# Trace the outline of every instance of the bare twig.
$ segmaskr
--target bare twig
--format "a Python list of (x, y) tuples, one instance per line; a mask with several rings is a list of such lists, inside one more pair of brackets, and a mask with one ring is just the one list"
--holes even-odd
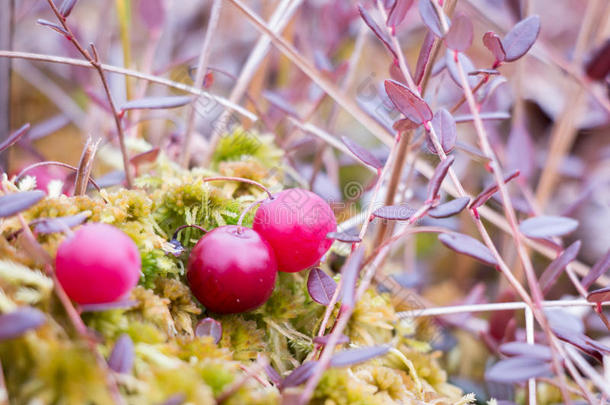
[[(0, 81), (3, 85), (0, 88), (0, 142), (10, 135), (10, 121), (11, 111), (10, 107), (11, 83), (11, 60), (0, 60)], [(3, 10), (0, 14), (0, 48), (9, 50), (12, 49), (13, 26), (13, 20), (15, 0), (8, 0), (3, 6)], [(0, 154), (0, 169), (7, 170), (7, 154)]]

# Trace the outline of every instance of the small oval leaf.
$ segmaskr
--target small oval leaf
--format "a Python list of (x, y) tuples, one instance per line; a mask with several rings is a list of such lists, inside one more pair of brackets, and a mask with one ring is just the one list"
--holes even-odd
[(610, 287), (605, 287), (607, 288), (604, 288), (592, 291), (587, 295), (587, 301), (597, 303), (602, 303), (610, 301)]
[(527, 219), (520, 224), (519, 228), (524, 235), (531, 238), (545, 238), (565, 235), (574, 231), (578, 226), (578, 221), (571, 218), (556, 216), (539, 216)]
[(416, 211), (404, 203), (399, 205), (384, 206), (377, 209), (373, 212), (373, 216), (381, 218), (391, 220), (408, 220)]
[(472, 43), (473, 37), (473, 25), (469, 18), (463, 14), (458, 14), (453, 20), (449, 29), (445, 37), (445, 42), (448, 48), (452, 49), (459, 52), (463, 52), (469, 48)]
[(610, 268), (610, 250), (609, 248), (605, 255), (599, 260), (595, 263), (587, 275), (581, 280), (581, 284), (586, 288), (588, 288), (603, 274)]
[(23, 136), (28, 132), (30, 128), (30, 124), (26, 123), (21, 127), (17, 130), (8, 136), (4, 141), (0, 143), (0, 152), (4, 151), (5, 150), (14, 144), (19, 141), (19, 139)]
[(536, 41), (540, 30), (540, 18), (536, 15), (532, 15), (516, 24), (506, 35), (502, 41), (502, 44), (506, 54), (505, 61), (510, 62), (518, 59), (526, 54)]
[(144, 109), (166, 109), (180, 107), (190, 103), (194, 98), (190, 96), (170, 96), (166, 97), (148, 97), (132, 100), (127, 102), (121, 106), (121, 110)]
[(63, 232), (81, 224), (90, 216), (90, 212), (83, 212), (78, 214), (71, 216), (39, 219), (35, 221), (35, 232), (41, 234), (47, 234)]
[[(443, 108), (435, 113), (431, 123), (445, 153), (448, 154), (454, 149), (456, 141), (457, 135), (456, 122), (450, 112)], [(429, 150), (433, 153), (437, 154), (434, 144), (427, 138), (427, 145)]]
[(70, 34), (61, 26), (60, 25), (44, 19), (37, 19), (37, 24), (50, 28), (59, 33), (65, 36), (69, 36)]
[(435, 41), (435, 37), (429, 30), (425, 36), (419, 53), (413, 78), (416, 85), (420, 85), (425, 73), (425, 69), (430, 59), (430, 55)]
[(400, 119), (394, 122), (392, 126), (393, 129), (398, 132), (404, 132), (415, 129), (421, 125), (414, 122), (407, 118), (403, 118), (405, 119)]
[(347, 232), (329, 232), (326, 237), (330, 239), (334, 239), (340, 241), (340, 242), (351, 243), (357, 243), (361, 242), (362, 239), (357, 235), (352, 234)]
[(470, 201), (470, 197), (460, 197), (445, 203), (441, 204), (434, 208), (428, 211), (428, 215), (433, 218), (446, 218), (455, 215), (459, 213), (467, 206)]
[(385, 80), (384, 84), (386, 92), (388, 96), (396, 108), (409, 119), (414, 122), (420, 124), (429, 121), (434, 117), (428, 105), (424, 100), (403, 84), (393, 80)]
[(571, 262), (576, 259), (581, 246), (581, 241), (576, 241), (565, 249), (558, 257), (551, 262), (542, 274), (539, 280), (540, 287), (544, 295), (547, 294), (550, 289), (555, 283), (566, 266)]
[[(485, 189), (470, 203), (469, 208), (471, 209), (475, 209), (486, 203), (499, 189), (498, 183), (495, 183)], [(519, 170), (515, 170), (504, 178), (504, 184), (519, 176), (520, 173)]]
[(302, 364), (293, 370), (283, 381), (281, 385), (281, 389), (297, 386), (302, 384), (307, 381), (312, 374), (316, 367), (318, 363), (317, 361), (309, 361)]
[(9, 194), (0, 197), (0, 218), (12, 216), (29, 208), (37, 203), (45, 197), (45, 193), (40, 190), (34, 190), (32, 191), (27, 191)]
[(375, 35), (384, 45), (390, 52), (393, 56), (394, 60), (398, 59), (397, 55), (385, 34), (378, 25), (373, 19), (365, 8), (361, 5), (359, 5), (358, 8), (361, 17), (367, 26), (372, 30)]
[(199, 337), (211, 336), (216, 344), (221, 340), (222, 336), (222, 327), (221, 323), (214, 319), (209, 317), (199, 321), (195, 328), (195, 335)]
[(343, 142), (350, 151), (361, 161), (367, 165), (377, 169), (383, 168), (383, 164), (368, 150), (357, 143), (346, 137), (342, 136), (341, 138)]
[(376, 347), (371, 347), (352, 349), (344, 350), (333, 355), (330, 361), (330, 367), (341, 367), (352, 366), (386, 354), (390, 351), (390, 346), (374, 346)]
[(547, 362), (537, 358), (525, 357), (516, 357), (502, 360), (501, 360), (488, 369), (485, 373), (486, 380), (510, 384), (524, 382), (531, 378), (546, 376), (552, 373), (551, 365)]
[(388, 15), (387, 22), (387, 26), (392, 28), (394, 30), (404, 19), (408, 10), (410, 9), (412, 5), (414, 0), (395, 0), (393, 5)]
[(432, 201), (436, 199), (442, 183), (455, 159), (454, 156), (448, 156), (446, 159), (441, 161), (436, 167), (432, 177), (430, 179), (428, 186), (428, 192), (427, 197), (428, 201)]
[(489, 265), (496, 266), (498, 265), (497, 261), (490, 250), (481, 242), (467, 235), (458, 233), (442, 233), (438, 238), (445, 246), (457, 252), (471, 257)]
[(154, 163), (158, 157), (160, 152), (160, 147), (156, 147), (152, 149), (135, 155), (130, 158), (130, 163), (136, 166), (147, 163)]
[(552, 358), (552, 352), (550, 348), (546, 346), (539, 344), (531, 344), (523, 342), (508, 342), (500, 345), (499, 349), (500, 353), (510, 357), (521, 356), (525, 357), (536, 358), (545, 361), (550, 361)]
[(77, 2), (77, 0), (64, 0), (61, 5), (59, 9), (60, 14), (65, 18), (67, 18), (71, 13), (73, 9)]
[(134, 344), (128, 334), (122, 334), (117, 340), (108, 359), (108, 365), (110, 369), (118, 373), (126, 374), (130, 373), (133, 367), (135, 355)]
[(506, 57), (506, 54), (500, 38), (494, 31), (489, 31), (484, 34), (483, 39), (483, 43), (486, 48), (491, 52), (495, 59), (495, 64), (497, 64), (504, 61)]
[(273, 106), (287, 115), (292, 117), (299, 118), (299, 115), (296, 109), (288, 102), (284, 96), (277, 92), (268, 90), (264, 90), (262, 94), (265, 99)]
[(438, 10), (431, 2), (435, 0), (419, 0), (418, 9), (423, 22), (433, 34), (440, 38), (444, 37), (446, 33), (441, 22), (441, 17), (446, 21), (448, 26), (450, 23), (448, 18), (439, 6)]
[[(451, 77), (455, 84), (461, 88), (462, 86), (460, 77), (458, 67), (455, 61), (455, 52), (448, 49), (445, 54), (445, 64)], [(467, 76), (467, 80), (471, 88), (477, 85), (478, 79), (474, 76), (469, 76), (468, 73), (477, 69), (469, 58), (463, 53), (458, 53), (457, 56), (461, 66)], [(456, 116), (456, 122), (458, 121)]]
[(322, 305), (328, 306), (337, 288), (337, 284), (334, 279), (318, 268), (314, 268), (310, 270), (308, 277), (307, 284), (308, 291), (312, 299), (316, 302)]
[(20, 307), (11, 312), (0, 315), (0, 342), (9, 339), (16, 338), (31, 330), (36, 329), (46, 323), (46, 317), (44, 313), (37, 309), (30, 307)]

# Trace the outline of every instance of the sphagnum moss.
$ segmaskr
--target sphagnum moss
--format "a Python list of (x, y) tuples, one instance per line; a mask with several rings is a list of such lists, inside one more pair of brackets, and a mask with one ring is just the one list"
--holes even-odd
[[(163, 251), (163, 247), (177, 227), (186, 224), (198, 224), (208, 229), (227, 224), (235, 224), (242, 209), (263, 196), (256, 188), (228, 182), (204, 183), (203, 177), (219, 174), (243, 176), (263, 183), (274, 190), (279, 190), (281, 151), (274, 146), (269, 136), (257, 137), (240, 129), (221, 139), (210, 170), (199, 169), (183, 170), (162, 156), (135, 182), (139, 189), (103, 191), (103, 195), (47, 198), (23, 214), (26, 220), (71, 215), (87, 211), (90, 221), (110, 223), (121, 229), (136, 242), (142, 258), (142, 275), (139, 286), (131, 292), (134, 306), (82, 314), (83, 320), (99, 336), (98, 351), (107, 358), (119, 336), (126, 333), (134, 343), (134, 363), (132, 372), (115, 376), (121, 394), (129, 404), (160, 403), (178, 394), (191, 404), (216, 404), (215, 398), (244, 376), (243, 367), (250, 367), (262, 355), (282, 375), (286, 375), (302, 362), (314, 356), (313, 339), (322, 321), (324, 308), (309, 298), (304, 273), (279, 274), (275, 291), (265, 305), (254, 311), (243, 314), (218, 316), (207, 313), (222, 324), (223, 335), (217, 346), (210, 337), (194, 337), (194, 326), (205, 310), (195, 300), (185, 283), (186, 255), (176, 257)], [(48, 278), (39, 272), (31, 258), (21, 253), (7, 237), (21, 228), (17, 219), (9, 219), (1, 224), (0, 250), (2, 254), (0, 285), (5, 312), (9, 306), (33, 304), (47, 313), (48, 321), (45, 326), (20, 338), (0, 343), (0, 352), (9, 396), (13, 403), (107, 404), (113, 402), (104, 381), (104, 372), (90, 351), (68, 326), (64, 312), (50, 292)], [(401, 326), (389, 298), (370, 289), (357, 305), (347, 331), (352, 346), (391, 344), (395, 349), (387, 355), (350, 368), (330, 369), (324, 374), (311, 403), (328, 405), (363, 404), (455, 403), (461, 400), (461, 392), (446, 382), (446, 375), (437, 362), (437, 355), (411, 331)], [(280, 393), (261, 372), (259, 380), (250, 379), (232, 391), (223, 404), (280, 404)], [(63, 237), (60, 233), (39, 237), (39, 242), (53, 256)], [(202, 236), (200, 231), (188, 228), (178, 237), (187, 250)], [(31, 303), (23, 302), (25, 288), (29, 290)], [(253, 215), (249, 214), (243, 223), (250, 224)]]

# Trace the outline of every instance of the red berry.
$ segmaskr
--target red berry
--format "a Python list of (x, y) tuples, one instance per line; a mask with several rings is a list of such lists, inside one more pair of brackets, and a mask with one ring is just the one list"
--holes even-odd
[(57, 251), (55, 262), (57, 278), (67, 294), (70, 298), (80, 304), (92, 304), (112, 302), (124, 297), (138, 282), (141, 270), (141, 259), (136, 245), (124, 232), (110, 225), (99, 223), (90, 223), (79, 228), (74, 234), (63, 241)]
[(325, 236), (330, 232), (336, 231), (336, 221), (331, 208), (324, 200), (317, 195), (309, 191), (301, 189), (289, 189), (276, 194), (273, 199), (267, 200), (260, 205), (255, 215), (253, 227), (272, 247), (277, 259), (279, 271), (288, 272), (297, 272), (316, 264), (329, 249), (333, 241)]
[(254, 230), (239, 226), (229, 225), (215, 228), (200, 239), (191, 252), (188, 266), (187, 277), (191, 290), (197, 299), (210, 311), (218, 313), (238, 313), (252, 310), (263, 304), (269, 297), (273, 290), (277, 273), (277, 264), (273, 251), (268, 243)]

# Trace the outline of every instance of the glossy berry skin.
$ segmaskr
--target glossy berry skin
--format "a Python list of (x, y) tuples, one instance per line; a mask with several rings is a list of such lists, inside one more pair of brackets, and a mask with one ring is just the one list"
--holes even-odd
[(329, 249), (333, 241), (325, 236), (330, 232), (336, 231), (336, 220), (330, 206), (319, 196), (309, 191), (301, 189), (288, 189), (274, 195), (272, 199), (267, 200), (260, 205), (254, 217), (253, 229), (269, 242), (273, 249), (278, 263), (278, 270), (284, 272), (298, 272), (318, 263), (321, 258)]
[(200, 239), (191, 252), (188, 266), (187, 277), (191, 290), (195, 296), (209, 311), (219, 313), (239, 313), (252, 310), (263, 304), (270, 296), (274, 287), (277, 274), (277, 263), (273, 252), (269, 244), (256, 232), (252, 229), (239, 226), (229, 225), (216, 228), (209, 232)]
[(137, 285), (141, 270), (141, 261), (139, 252), (136, 245), (124, 232), (113, 226), (100, 223), (90, 223), (79, 228), (75, 233), (64, 240), (58, 248), (55, 261), (56, 275), (59, 282), (69, 297), (74, 301), (80, 304), (93, 304), (113, 302), (125, 296)]

